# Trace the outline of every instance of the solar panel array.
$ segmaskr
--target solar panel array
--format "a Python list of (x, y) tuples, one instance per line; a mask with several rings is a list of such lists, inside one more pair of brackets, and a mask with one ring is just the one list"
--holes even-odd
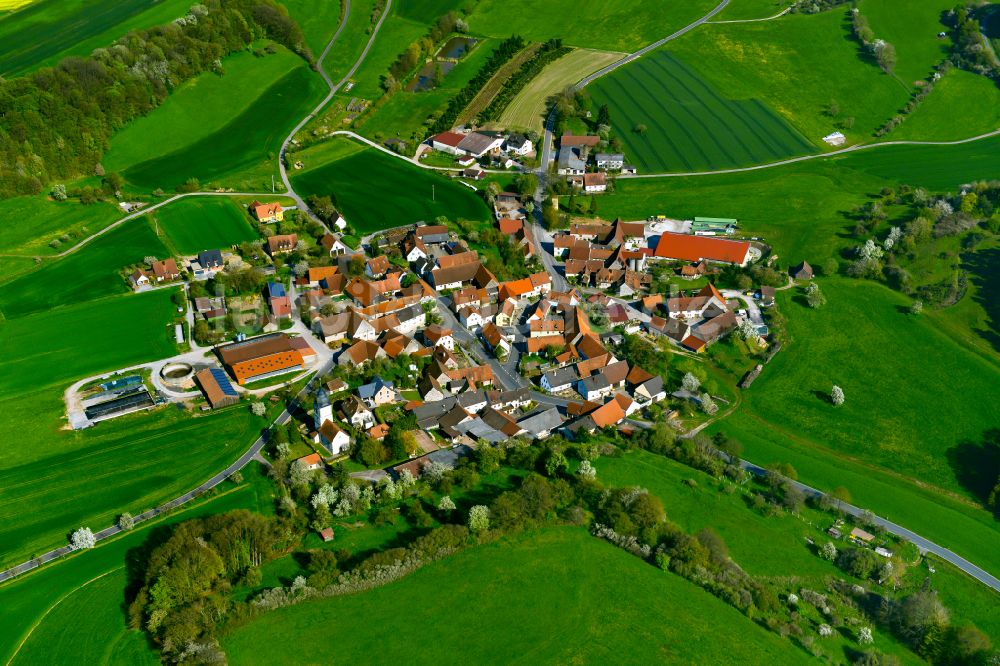
[(223, 370), (219, 368), (211, 368), (210, 371), (225, 396), (233, 397), (238, 397), (237, 393)]

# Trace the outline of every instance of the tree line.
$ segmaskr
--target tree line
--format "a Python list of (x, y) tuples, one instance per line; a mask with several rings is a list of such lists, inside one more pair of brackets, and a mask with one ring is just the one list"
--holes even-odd
[(483, 123), (498, 119), (520, 91), (550, 63), (567, 54), (571, 49), (567, 47), (562, 47), (562, 39), (551, 39), (543, 44), (541, 48), (528, 60), (523, 63), (519, 68), (503, 85), (501, 89), (486, 108), (479, 114), (478, 122)]
[(520, 35), (513, 35), (499, 44), (478, 72), (450, 101), (446, 109), (429, 130), (432, 135), (451, 129), (462, 110), (468, 105), (496, 72), (519, 51), (525, 46), (525, 41)]
[(138, 117), (153, 111), (178, 85), (207, 70), (223, 74), (221, 59), (261, 38), (271, 38), (312, 61), (312, 55), (305, 43), (300, 28), (283, 7), (271, 0), (212, 0), (192, 6), (189, 13), (173, 22), (146, 30), (132, 31), (106, 48), (98, 48), (88, 57), (67, 57), (55, 66), (42, 69), (22, 77), (0, 81), (0, 175), (0, 196), (38, 194), (52, 180), (104, 174), (100, 162), (113, 133)]

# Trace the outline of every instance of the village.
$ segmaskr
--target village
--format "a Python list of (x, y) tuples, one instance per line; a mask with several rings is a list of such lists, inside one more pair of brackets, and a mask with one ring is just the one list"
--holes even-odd
[[(76, 428), (172, 402), (211, 410), (278, 400), (276, 389), (307, 386), (309, 408), (294, 422), (295, 440), (313, 450), (300, 458), (313, 469), (348, 456), (374, 471), (356, 472), (372, 480), (407, 468), (418, 475), (424, 465), (453, 461), (482, 442), (543, 439), (556, 434), (573, 439), (614, 428), (625, 434), (699, 410), (710, 416), (716, 411), (715, 398), (686, 382), (682, 387), (629, 355), (633, 337), (659, 352), (695, 358), (724, 337), (735, 334), (762, 352), (769, 347), (767, 313), (774, 306), (775, 286), (720, 290), (713, 282), (721, 270), (762, 262), (769, 248), (758, 240), (738, 239), (738, 220), (704, 217), (678, 221), (658, 214), (641, 221), (573, 221), (567, 229), (547, 230), (535, 220), (532, 197), (503, 190), (491, 198), (496, 230), (523, 259), (528, 275), (501, 281), (460, 233), (445, 223), (416, 223), (373, 234), (354, 247), (346, 240), (347, 222), (338, 212), (322, 227), (275, 202), (252, 201), (247, 210), (265, 237), (258, 243), (206, 249), (189, 256), (152, 258), (121, 273), (136, 292), (179, 286), (178, 356), (78, 382), (65, 392), (69, 422)], [(478, 180), (482, 165), (502, 166), (512, 158), (534, 155), (533, 142), (521, 135), (449, 132), (430, 138), (425, 148), (454, 157), (465, 180)], [(635, 172), (620, 154), (599, 153), (600, 137), (562, 136), (557, 171), (572, 191), (602, 194), (613, 176)], [(803, 262), (785, 279), (811, 280), (811, 268)], [(762, 369), (759, 364), (745, 381), (752, 381)]]

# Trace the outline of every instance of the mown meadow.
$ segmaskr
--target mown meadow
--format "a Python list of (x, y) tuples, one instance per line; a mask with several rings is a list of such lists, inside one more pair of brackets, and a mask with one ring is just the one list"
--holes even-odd
[(242, 242), (257, 239), (259, 234), (250, 226), (245, 210), (227, 197), (191, 197), (178, 200), (152, 213), (157, 225), (176, 254), (193, 254), (208, 249), (223, 249)]
[(422, 221), (431, 222), (438, 216), (479, 221), (489, 219), (490, 212), (479, 195), (466, 187), (436, 173), (404, 163), (400, 160), (346, 140), (336, 140), (304, 151), (296, 156), (307, 163), (307, 169), (293, 174), (293, 185), (300, 195), (335, 195), (336, 203), (350, 224), (358, 231), (369, 232)]
[(260, 484), (250, 481), (258, 476), (253, 468), (248, 468), (248, 482), (236, 488), (224, 487), (223, 492), (153, 523), (143, 523), (133, 531), (25, 577), (0, 587), (0, 659), (13, 664), (59, 663), (80, 658), (90, 664), (105, 663), (159, 664), (156, 653), (150, 648), (144, 635), (128, 629), (122, 604), (128, 583), (128, 562), (143, 550), (161, 542), (167, 527), (180, 521), (215, 513), (239, 509), (261, 510), (269, 501), (259, 493)]
[(611, 123), (623, 145), (627, 161), (638, 166), (641, 173), (676, 171), (704, 171), (771, 162), (784, 158), (814, 152), (813, 145), (758, 99), (740, 100), (729, 99), (696, 74), (690, 66), (667, 51), (658, 51), (625, 66), (594, 82), (588, 89), (595, 106), (607, 104), (611, 114)]

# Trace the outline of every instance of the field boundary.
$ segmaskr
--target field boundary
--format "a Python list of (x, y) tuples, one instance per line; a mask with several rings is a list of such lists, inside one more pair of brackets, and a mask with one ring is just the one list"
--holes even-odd
[(72, 595), (104, 577), (121, 570), (126, 569), (123, 565), (107, 571), (97, 576), (66, 592), (51, 605), (46, 610), (32, 625), (27, 631), (7, 661), (5, 666), (10, 666), (19, 653), (23, 646), (49, 614), (64, 601)]
[(936, 146), (950, 146), (970, 143), (994, 137), (1000, 135), (1000, 128), (992, 131), (972, 137), (951, 141), (898, 140), (865, 144), (857, 144), (833, 151), (790, 158), (765, 164), (708, 171), (674, 172), (622, 175), (618, 178), (630, 179), (680, 177), (705, 176), (746, 172), (767, 169), (810, 160), (829, 158), (854, 152), (883, 147), (911, 145)]
[(492, 101), (501, 91), (505, 82), (527, 61), (535, 55), (541, 47), (541, 43), (532, 43), (525, 47), (503, 65), (486, 83), (458, 116), (455, 121), (456, 125), (464, 125), (477, 116), (488, 107)]

